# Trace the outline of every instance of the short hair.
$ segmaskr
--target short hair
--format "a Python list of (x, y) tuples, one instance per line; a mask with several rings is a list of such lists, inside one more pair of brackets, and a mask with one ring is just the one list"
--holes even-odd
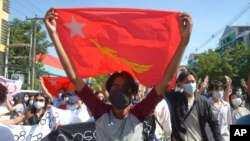
[(224, 89), (224, 86), (222, 82), (218, 80), (213, 80), (215, 81), (211, 81), (211, 83), (209, 85), (208, 89), (209, 91), (213, 91), (214, 89), (217, 90), (220, 88)]
[(126, 80), (125, 84), (127, 88), (131, 90), (132, 94), (136, 94), (138, 93), (138, 89), (139, 87), (136, 81), (135, 80), (128, 72), (123, 71), (121, 72), (116, 72), (111, 75), (108, 79), (106, 83), (106, 89), (110, 94), (110, 90), (112, 86), (113, 81), (117, 78), (120, 77), (124, 78)]
[(8, 91), (6, 87), (2, 84), (0, 82), (0, 105), (2, 102), (3, 104), (6, 99), (6, 96)]
[(179, 83), (183, 82), (187, 77), (188, 75), (192, 75), (195, 79), (196, 80), (197, 80), (197, 76), (196, 75), (193, 71), (189, 70), (189, 71), (186, 72), (186, 71), (181, 72), (176, 81)]

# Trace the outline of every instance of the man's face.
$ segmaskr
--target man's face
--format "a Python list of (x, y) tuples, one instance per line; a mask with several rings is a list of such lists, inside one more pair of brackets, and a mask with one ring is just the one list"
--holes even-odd
[(182, 85), (183, 85), (184, 88), (184, 84), (195, 83), (196, 83), (196, 81), (193, 75), (188, 75), (184, 81)]
[(125, 79), (121, 77), (116, 77), (118, 78), (115, 78), (112, 84), (110, 91), (120, 89), (124, 89), (128, 90), (128, 88), (130, 92), (131, 91), (126, 84), (126, 80)]

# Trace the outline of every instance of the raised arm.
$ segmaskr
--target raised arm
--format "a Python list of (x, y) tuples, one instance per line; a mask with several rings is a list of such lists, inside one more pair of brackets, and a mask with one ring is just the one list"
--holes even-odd
[(26, 120), (26, 116), (25, 115), (21, 115), (13, 119), (6, 120), (0, 121), (0, 123), (5, 124), (18, 124)]
[(9, 111), (12, 112), (15, 110), (10, 102), (10, 95), (7, 95), (6, 102), (6, 106)]
[(54, 45), (59, 58), (66, 73), (71, 82), (73, 83), (76, 89), (76, 91), (81, 92), (85, 84), (77, 74), (74, 69), (73, 66), (70, 61), (64, 50), (57, 33), (56, 31), (57, 25), (56, 26), (57, 13), (55, 13), (53, 9), (50, 9), (46, 14), (45, 19), (44, 17), (44, 22), (51, 39)]
[(192, 28), (193, 23), (190, 15), (186, 13), (180, 13), (180, 27), (181, 41), (177, 50), (173, 57), (173, 58), (166, 69), (163, 77), (159, 84), (157, 84), (155, 88), (156, 92), (159, 96), (164, 96), (166, 90), (170, 84), (173, 77), (179, 65), (184, 52), (188, 43), (190, 39)]
[(224, 95), (224, 100), (228, 102), (229, 102), (229, 98), (231, 90), (231, 86), (232, 82), (231, 78), (227, 76), (225, 76), (226, 83), (226, 87)]
[(209, 77), (207, 75), (204, 80), (201, 84), (201, 86), (199, 90), (198, 91), (197, 93), (196, 91), (196, 96), (197, 96), (201, 95), (204, 90), (205, 92), (205, 90), (208, 86), (209, 81)]
[(51, 101), (53, 101), (53, 96), (52, 95), (47, 89), (44, 84), (44, 82), (42, 78), (40, 76), (40, 83), (42, 87), (42, 88), (47, 96), (48, 96)]

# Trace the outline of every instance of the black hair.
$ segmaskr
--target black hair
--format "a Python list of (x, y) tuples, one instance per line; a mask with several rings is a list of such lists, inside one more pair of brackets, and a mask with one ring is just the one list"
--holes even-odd
[[(40, 96), (44, 97), (45, 101), (45, 105), (43, 109), (46, 109), (49, 103), (49, 99), (48, 96), (42, 93), (37, 93), (34, 97), (34, 101), (36, 97)], [(31, 108), (31, 113), (35, 114), (37, 110), (35, 106), (33, 105)]]
[(4, 103), (5, 99), (6, 101), (6, 96), (8, 91), (6, 87), (2, 84), (0, 82), (0, 104)]
[(244, 91), (242, 89), (240, 86), (235, 86), (237, 87), (233, 87), (232, 92), (234, 94), (236, 94), (236, 92), (239, 88), (240, 89), (242, 90), (242, 95)]
[(176, 81), (180, 83), (181, 82), (182, 82), (186, 79), (188, 75), (192, 75), (195, 79), (197, 82), (197, 77), (195, 73), (193, 71), (189, 70), (189, 71), (186, 72), (186, 71), (181, 72)]
[(209, 85), (208, 89), (210, 92), (214, 90), (214, 89), (217, 90), (220, 88), (223, 88), (224, 90), (224, 86), (222, 82), (218, 80), (213, 80), (215, 81), (211, 81), (211, 83)]
[[(234, 108), (237, 106), (234, 106), (231, 100), (232, 98), (232, 96), (236, 96), (237, 98), (241, 98), (241, 97), (237, 95), (234, 93), (230, 95), (229, 96), (229, 104)], [(241, 102), (240, 106), (242, 106), (243, 102)]]
[(112, 86), (113, 82), (116, 78), (121, 77), (125, 79), (127, 81), (125, 82), (126, 88), (127, 88), (131, 90), (132, 94), (136, 94), (138, 93), (138, 89), (139, 87), (137, 83), (134, 79), (128, 72), (123, 71), (121, 72), (116, 72), (111, 75), (108, 79), (106, 83), (106, 89), (110, 94), (110, 90)]

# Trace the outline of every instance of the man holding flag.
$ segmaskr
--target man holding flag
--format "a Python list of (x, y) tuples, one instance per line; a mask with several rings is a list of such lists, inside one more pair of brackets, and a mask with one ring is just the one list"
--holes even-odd
[[(45, 25), (54, 44), (60, 60), (68, 77), (75, 87), (78, 95), (90, 110), (96, 121), (96, 139), (108, 141), (113, 140), (143, 140), (142, 133), (142, 123), (149, 113), (153, 111), (157, 103), (161, 101), (167, 88), (168, 88), (179, 64), (190, 38), (192, 27), (192, 22), (191, 17), (185, 13), (148, 10), (126, 9), (97, 8), (95, 9), (50, 9), (47, 13), (44, 19)], [(93, 76), (122, 70), (111, 75), (106, 84), (106, 88), (110, 94), (109, 98), (112, 105), (105, 104), (96, 97), (91, 89), (82, 81), (82, 77)], [(145, 99), (136, 105), (131, 107), (131, 98), (132, 94), (136, 94), (138, 90), (133, 75), (143, 84), (154, 87)]]

